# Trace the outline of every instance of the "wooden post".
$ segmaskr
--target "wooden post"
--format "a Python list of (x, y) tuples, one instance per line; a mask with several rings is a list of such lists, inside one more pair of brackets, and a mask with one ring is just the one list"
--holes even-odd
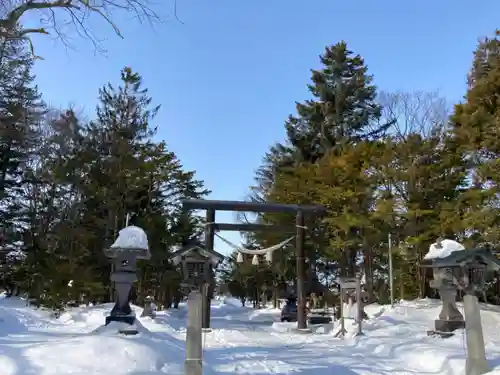
[(362, 295), (361, 286), (361, 277), (358, 277), (356, 283), (356, 289), (357, 317), (358, 329), (356, 335), (356, 336), (360, 336), (364, 335), (362, 331), (362, 326), (364, 311), (363, 304), (361, 296)]
[(202, 302), (202, 327), (204, 331), (210, 331), (210, 305), (211, 301), (209, 297), (209, 290), (210, 286), (208, 283), (204, 283), (201, 288)]
[(340, 333), (339, 331), (341, 337), (344, 338), (344, 337), (347, 332), (345, 328), (344, 308), (344, 292), (343, 288), (341, 288), (341, 292), (340, 309), (340, 324), (341, 328)]
[(296, 241), (296, 255), (297, 299), (298, 299), (297, 306), (297, 329), (307, 329), (306, 303), (306, 294), (304, 282), (306, 277), (305, 272), (305, 262), (304, 245), (305, 239), (304, 216), (303, 212), (299, 210), (296, 216), (296, 228), (297, 232)]
[(340, 324), (340, 329), (335, 336), (335, 337), (339, 337), (344, 338), (344, 337), (347, 332), (345, 328), (344, 309), (344, 290), (342, 281), (341, 280), (340, 287), (340, 303), (339, 310), (340, 318), (339, 316)]
[[(215, 232), (214, 234), (215, 213), (215, 209), (207, 209), (206, 214), (205, 246), (206, 250), (210, 252), (214, 252), (214, 240)], [(203, 298), (203, 328), (207, 330), (210, 328), (210, 321), (211, 313), (210, 309), (211, 305), (210, 292), (210, 284), (205, 283), (202, 290)], [(207, 276), (211, 278), (211, 275), (207, 275)], [(214, 280), (210, 280), (211, 282)]]
[(394, 284), (393, 269), (392, 248), (392, 236), (390, 232), (388, 235), (388, 246), (389, 266), (389, 281), (390, 295), (390, 299), (391, 307), (394, 307)]
[(487, 360), (486, 361), (485, 349), (479, 304), (476, 296), (472, 294), (466, 294), (463, 299), (464, 301), (465, 323), (465, 328), (467, 347), (466, 370), (466, 375), (482, 375), (489, 372)]
[(192, 291), (188, 297), (188, 318), (186, 332), (186, 348), (185, 371), (185, 375), (202, 375), (202, 301), (203, 295), (198, 291)]

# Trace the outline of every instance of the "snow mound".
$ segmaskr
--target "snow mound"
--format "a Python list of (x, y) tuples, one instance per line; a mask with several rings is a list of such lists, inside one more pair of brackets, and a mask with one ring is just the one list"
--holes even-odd
[(284, 333), (293, 332), (297, 330), (297, 323), (295, 322), (274, 322), (271, 327), (274, 331)]
[[(106, 318), (110, 313), (114, 305), (113, 303), (107, 303), (94, 306), (82, 306), (70, 309), (62, 313), (58, 319), (62, 324), (79, 326), (84, 327), (88, 327), (94, 329), (100, 326), (104, 323)], [(137, 316), (141, 315), (143, 308), (135, 305), (131, 305), (133, 313)]]
[(145, 232), (142, 228), (135, 226), (129, 226), (120, 230), (118, 237), (111, 247), (113, 249), (136, 250), (149, 250), (148, 238)]
[[(98, 375), (111, 374), (115, 375), (136, 374), (155, 374), (161, 372), (174, 375), (183, 374), (182, 360), (173, 362), (171, 357), (157, 350), (149, 342), (140, 340), (140, 338), (130, 339), (119, 337), (99, 337), (87, 336), (68, 341), (57, 343), (50, 343), (27, 348), (24, 352), (24, 356), (29, 360), (30, 366), (44, 370), (37, 370), (32, 374), (47, 375), (60, 375), (64, 374), (83, 375), (87, 374)], [(32, 372), (21, 372), (27, 374)]]
[(93, 307), (80, 307), (71, 309), (64, 312), (59, 317), (58, 321), (64, 324), (73, 324), (89, 326), (90, 327), (102, 325), (113, 306), (112, 304), (106, 304), (104, 305), (100, 305)]
[(456, 241), (448, 239), (445, 239), (438, 242), (434, 243), (430, 245), (428, 253), (424, 257), (423, 259), (436, 259), (445, 258), (451, 254), (456, 251), (462, 251), (466, 249), (463, 245)]
[(93, 334), (112, 334), (128, 332), (133, 331), (140, 333), (147, 334), (151, 332), (148, 329), (144, 327), (137, 318), (134, 323), (134, 324), (130, 325), (126, 323), (118, 322), (111, 322), (107, 325), (103, 325), (99, 327), (92, 331)]
[(280, 314), (281, 314), (281, 310), (279, 309), (275, 309), (271, 307), (260, 309), (254, 310), (250, 310), (250, 313), (248, 317), (248, 320), (255, 322), (269, 322), (270, 324), (278, 320), (279, 320)]
[(243, 307), (241, 301), (236, 298), (230, 297), (226, 297), (223, 299), (223, 303), (226, 305), (232, 306), (234, 307), (241, 308)]

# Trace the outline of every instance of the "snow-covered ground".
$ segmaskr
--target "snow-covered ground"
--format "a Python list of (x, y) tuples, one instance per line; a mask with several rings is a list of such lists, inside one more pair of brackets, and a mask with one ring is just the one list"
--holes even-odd
[[(353, 337), (356, 328), (351, 320), (346, 325), (348, 332), (345, 339), (335, 338), (331, 332), (327, 334), (302, 334), (291, 331), (286, 323), (278, 323), (279, 311), (272, 309), (255, 310), (241, 307), (237, 300), (213, 300), (212, 311), (212, 332), (204, 334), (204, 375), (253, 374), (350, 375), (358, 374), (381, 375), (413, 374), (452, 375), (464, 374), (465, 361), (465, 338), (462, 331), (448, 339), (428, 337), (425, 331), (432, 327), (439, 310), (438, 302), (429, 300), (401, 303), (393, 309), (386, 306), (371, 305), (365, 309), (371, 318), (364, 323), (365, 336)], [(159, 313), (156, 319), (140, 319), (140, 333), (135, 336), (123, 336), (100, 329), (112, 305), (75, 308), (65, 313), (58, 319), (51, 318), (48, 312), (28, 308), (20, 299), (2, 299), (0, 303), (0, 375), (128, 375), (183, 374), (186, 309), (182, 305), (180, 309)], [(487, 355), (492, 369), (500, 364), (500, 308), (484, 305), (482, 313)]]

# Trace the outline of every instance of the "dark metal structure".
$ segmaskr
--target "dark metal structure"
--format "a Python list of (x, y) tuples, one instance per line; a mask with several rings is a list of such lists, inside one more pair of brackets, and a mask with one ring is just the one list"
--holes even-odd
[(182, 205), (184, 210), (206, 210), (205, 250), (209, 251), (213, 251), (215, 230), (238, 231), (274, 231), (289, 232), (294, 229), (258, 224), (239, 224), (215, 223), (215, 217), (216, 211), (252, 212), (267, 213), (296, 213), (296, 263), (298, 304), (297, 308), (298, 312), (297, 317), (298, 325), (298, 329), (303, 329), (307, 328), (306, 315), (306, 302), (305, 279), (306, 281), (304, 248), (305, 236), (305, 215), (313, 216), (317, 216), (325, 214), (326, 210), (323, 206), (317, 205), (284, 204), (276, 203), (259, 203), (235, 201), (205, 200), (195, 199), (190, 200), (183, 200)]
[(218, 264), (224, 260), (224, 256), (212, 249), (208, 250), (201, 242), (195, 240), (175, 251), (170, 255), (175, 265), (181, 264), (181, 272), (184, 279), (180, 286), (188, 293), (194, 290), (200, 290), (203, 296), (202, 328), (208, 329), (210, 326), (210, 302), (215, 284), (214, 277), (214, 271)]

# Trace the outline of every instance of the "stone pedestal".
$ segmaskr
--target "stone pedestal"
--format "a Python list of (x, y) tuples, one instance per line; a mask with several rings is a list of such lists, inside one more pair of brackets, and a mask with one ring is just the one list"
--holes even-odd
[(326, 316), (314, 315), (313, 316), (309, 316), (308, 321), (308, 325), (326, 324), (331, 322), (332, 320), (330, 316)]
[[(123, 271), (116, 271), (111, 276), (111, 281), (115, 282), (116, 297), (116, 301), (114, 306), (110, 313), (110, 316), (106, 316), (106, 326), (112, 322), (118, 322), (127, 324), (131, 326), (135, 323), (135, 317), (130, 306), (129, 299), (131, 289), (133, 283), (137, 278), (135, 273)], [(138, 332), (135, 330), (130, 330), (131, 335)]]
[(464, 317), (458, 309), (456, 305), (456, 298), (457, 290), (453, 285), (439, 286), (439, 292), (442, 303), (442, 309), (439, 315), (439, 319), (435, 320), (435, 333), (439, 334), (443, 334), (450, 337), (453, 332), (458, 329), (465, 329), (465, 324)]
[(460, 321), (446, 320), (437, 319), (434, 321), (435, 325), (435, 330), (436, 332), (449, 333), (453, 332), (458, 329), (464, 329), (465, 327), (465, 323), (464, 321)]
[(111, 323), (120, 323), (116, 327), (118, 333), (126, 335), (135, 335), (139, 333), (136, 324), (136, 319), (135, 315), (122, 316), (120, 315), (115, 315), (113, 316), (107, 316), (105, 319), (105, 325), (107, 326)]
[(136, 318), (134, 315), (122, 316), (118, 316), (114, 315), (116, 316), (107, 316), (105, 319), (105, 325), (107, 325), (111, 323), (111, 322), (115, 322), (124, 323), (132, 326), (135, 322)]

